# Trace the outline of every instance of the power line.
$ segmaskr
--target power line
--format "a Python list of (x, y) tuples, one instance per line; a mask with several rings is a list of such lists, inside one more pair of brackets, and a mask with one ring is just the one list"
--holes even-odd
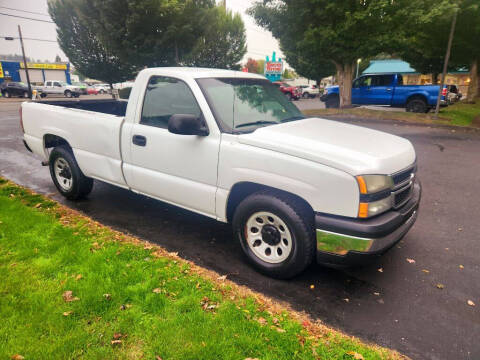
[(26, 17), (15, 15), (3, 13), (0, 13), (0, 15), (8, 16), (13, 17), (25, 19), (30, 20), (42, 22), (51, 23), (53, 24), (54, 22), (52, 21), (37, 19)]
[[(53, 42), (58, 42), (55, 40), (42, 39), (32, 38), (25, 38), (24, 36), (23, 40), (31, 40), (36, 41)], [(0, 38), (4, 38), (19, 39), (19, 37), (6, 36), (0, 35)]]
[(7, 7), (3, 6), (0, 6), (0, 8), (22, 12), (34, 14), (45, 16), (51, 17), (50, 16), (50, 15), (43, 13), (35, 12), (24, 10), (12, 8)]

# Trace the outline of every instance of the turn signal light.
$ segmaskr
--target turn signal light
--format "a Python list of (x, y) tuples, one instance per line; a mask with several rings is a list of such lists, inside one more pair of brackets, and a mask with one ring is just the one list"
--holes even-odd
[(367, 218), (369, 215), (369, 204), (367, 203), (360, 203), (359, 206), (358, 217), (361, 218)]
[(365, 181), (363, 177), (364, 176), (356, 176), (359, 187), (360, 193), (363, 194), (367, 194), (367, 186)]

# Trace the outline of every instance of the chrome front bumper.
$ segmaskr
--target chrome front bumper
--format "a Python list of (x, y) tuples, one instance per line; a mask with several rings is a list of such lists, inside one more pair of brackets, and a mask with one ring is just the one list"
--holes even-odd
[(415, 183), (413, 187), (413, 194), (409, 201), (399, 209), (389, 211), (371, 219), (355, 219), (317, 214), (316, 219), (317, 261), (321, 263), (349, 265), (354, 265), (363, 262), (373, 255), (380, 255), (389, 249), (405, 236), (417, 219), (419, 203), (421, 196), (421, 187), (419, 183)]

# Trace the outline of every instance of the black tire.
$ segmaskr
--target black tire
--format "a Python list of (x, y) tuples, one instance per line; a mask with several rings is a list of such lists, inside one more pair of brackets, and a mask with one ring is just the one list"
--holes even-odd
[(5, 98), (10, 98), (10, 93), (7, 91), (6, 90), (3, 94)]
[(46, 93), (42, 93), (41, 92), (40, 97), (43, 98), (47, 97), (47, 94)]
[[(278, 194), (268, 191), (260, 191), (249, 196), (242, 201), (238, 206), (235, 211), (233, 219), (233, 227), (235, 236), (239, 241), (242, 249), (251, 264), (259, 271), (271, 277), (285, 279), (291, 278), (302, 272), (313, 260), (316, 246), (314, 226), (314, 213), (303, 202), (289, 195)], [(255, 254), (247, 243), (246, 234), (247, 222), (254, 214), (259, 212), (269, 212), (280, 218), (286, 225), (291, 235), (291, 250), (286, 259), (281, 262), (275, 263), (271, 263), (263, 260)]]
[(290, 102), (292, 100), (292, 96), (291, 93), (287, 93), (289, 92), (285, 93), (285, 95)]
[(310, 96), (311, 95), (307, 92), (304, 92), (302, 95), (302, 96), (304, 99), (308, 99)]
[[(85, 176), (80, 169), (70, 148), (66, 146), (58, 146), (53, 149), (49, 158), (49, 166), (52, 179), (59, 192), (65, 197), (70, 200), (76, 200), (84, 197), (90, 193), (93, 187), (93, 179)], [(56, 160), (60, 158), (68, 162), (69, 170), (69, 175), (71, 176), (72, 184), (70, 190), (65, 190), (59, 183), (54, 169)]]
[(70, 90), (66, 90), (64, 93), (64, 96), (68, 98), (71, 98), (72, 96), (72, 94)]
[(99, 93), (103, 95), (105, 92), (102, 88), (99, 92)]
[(340, 101), (338, 96), (330, 96), (326, 99), (325, 103), (325, 107), (328, 108), (339, 108), (339, 105)]
[(406, 111), (409, 112), (422, 113), (426, 113), (430, 110), (429, 109), (427, 102), (423, 98), (417, 97), (415, 97), (408, 100), (406, 106)]

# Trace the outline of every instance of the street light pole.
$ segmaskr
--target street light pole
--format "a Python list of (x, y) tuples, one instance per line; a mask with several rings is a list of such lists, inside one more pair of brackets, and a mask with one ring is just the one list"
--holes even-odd
[[(456, 23), (458, 11), (458, 8), (456, 8), (452, 20), (447, 49), (445, 56), (442, 75), (441, 82), (438, 94), (437, 99), (434, 118), (437, 119), (439, 111), (441, 96), (443, 89), (448, 65), (451, 49), (453, 39)], [(445, 101), (448, 101), (448, 90), (447, 92)]]
[(356, 74), (356, 78), (358, 78), (359, 72), (359, 65), (361, 61), (361, 60), (359, 57), (357, 60)]
[(24, 66), (26, 74), (28, 88), (29, 98), (33, 97), (32, 96), (32, 91), (30, 81), (25, 53), (21, 29), (20, 25), (18, 25), (19, 38), (20, 40), (23, 58)]

